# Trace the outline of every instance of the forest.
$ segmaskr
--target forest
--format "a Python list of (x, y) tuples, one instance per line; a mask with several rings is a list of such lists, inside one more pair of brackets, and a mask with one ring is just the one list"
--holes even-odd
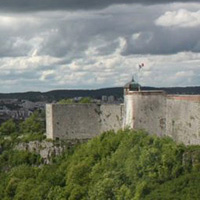
[(199, 184), (200, 186), (200, 146), (185, 146), (182, 144), (177, 144), (168, 137), (164, 137), (160, 138), (153, 135), (148, 135), (145, 131), (121, 130), (116, 133), (113, 131), (106, 132), (97, 137), (92, 139), (85, 143), (71, 146), (66, 143), (67, 147), (64, 153), (59, 156), (52, 157), (52, 162), (48, 165), (44, 164), (42, 158), (37, 154), (33, 152), (15, 150), (15, 146), (21, 142), (27, 142), (35, 140), (41, 141), (46, 140), (44, 135), (45, 129), (44, 117), (42, 113), (37, 112), (25, 121), (18, 124), (10, 120), (2, 124), (0, 129), (0, 200), (63, 200), (67, 199), (72, 200), (171, 200), (198, 200), (200, 196)]

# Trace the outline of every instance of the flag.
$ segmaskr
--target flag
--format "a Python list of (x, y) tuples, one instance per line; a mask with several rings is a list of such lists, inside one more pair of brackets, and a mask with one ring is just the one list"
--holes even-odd
[(144, 68), (144, 63), (140, 63), (142, 64), (139, 64), (139, 68), (140, 70), (143, 66)]

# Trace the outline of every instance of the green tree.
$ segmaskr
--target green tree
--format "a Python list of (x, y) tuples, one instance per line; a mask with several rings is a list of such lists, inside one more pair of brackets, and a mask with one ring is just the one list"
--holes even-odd
[(9, 181), (5, 189), (5, 195), (11, 198), (13, 198), (15, 196), (17, 187), (19, 182), (20, 182), (20, 179), (13, 177), (9, 180)]
[(92, 103), (92, 98), (88, 97), (85, 97), (81, 98), (82, 99), (78, 102), (81, 103)]
[(47, 198), (49, 200), (66, 200), (66, 193), (63, 188), (59, 186), (54, 186), (56, 187), (53, 187), (49, 190)]
[(11, 119), (3, 123), (2, 124), (0, 127), (0, 135), (5, 135), (7, 136), (17, 132), (17, 127), (14, 121), (12, 120), (14, 119)]
[(72, 104), (76, 102), (72, 99), (63, 99), (59, 101), (58, 104)]
[(26, 133), (24, 134), (29, 133), (39, 133), (43, 134), (45, 131), (45, 114), (43, 112), (35, 111), (32, 115), (23, 122), (20, 125), (20, 132), (22, 133)]
[(200, 159), (200, 146), (187, 147), (183, 145), (178, 145), (173, 141), (165, 136), (161, 138), (147, 134), (142, 131), (133, 131), (128, 129), (117, 133), (110, 131), (90, 140), (86, 143), (68, 149), (61, 157), (52, 159), (54, 163), (51, 165), (41, 165), (38, 167), (40, 157), (34, 154), (10, 149), (7, 151), (4, 144), (4, 150), (0, 155), (0, 199), (5, 200), (44, 200), (63, 200), (67, 199), (72, 200), (84, 200), (88, 199), (109, 200), (148, 200), (152, 199), (157, 200), (186, 200), (198, 200), (200, 195), (199, 184), (200, 186), (200, 173), (199, 169)]

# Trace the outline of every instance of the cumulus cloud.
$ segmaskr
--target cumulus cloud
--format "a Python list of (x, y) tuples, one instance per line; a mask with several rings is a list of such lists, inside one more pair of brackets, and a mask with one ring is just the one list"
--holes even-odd
[(121, 1), (110, 1), (111, 3), (106, 3), (109, 7), (98, 10), (83, 10), (75, 10), (81, 5), (78, 5), (74, 11), (56, 9), (37, 12), (4, 13), (0, 11), (0, 67), (1, 71), (0, 75), (1, 91), (16, 91), (39, 90), (43, 91), (62, 88), (97, 88), (117, 86), (121, 86), (130, 80), (132, 73), (137, 77), (138, 64), (144, 62), (145, 66), (141, 74), (140, 81), (142, 85), (160, 86), (195, 85), (200, 84), (199, 72), (200, 58), (200, 41), (199, 34), (200, 30), (199, 26), (169, 28), (154, 23), (159, 17), (164, 16), (166, 12), (176, 12), (182, 9), (183, 5), (185, 10), (192, 13), (197, 13), (200, 8), (199, 2), (194, 4), (186, 3), (162, 4), (150, 6), (138, 4), (128, 4), (114, 5), (116, 2), (121, 3)]
[(165, 12), (165, 14), (159, 17), (155, 22), (157, 25), (167, 27), (180, 27), (184, 28), (191, 27), (196, 27), (200, 25), (200, 10), (196, 11), (198, 12), (192, 12), (184, 9), (180, 9), (176, 11), (169, 11)]

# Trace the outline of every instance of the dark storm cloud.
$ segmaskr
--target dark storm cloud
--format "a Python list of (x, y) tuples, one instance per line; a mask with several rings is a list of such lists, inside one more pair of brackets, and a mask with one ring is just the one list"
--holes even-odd
[[(158, 83), (164, 86), (175, 85), (191, 80), (191, 84), (199, 84), (200, 47), (199, 28), (200, 3), (183, 3), (167, 4), (174, 1), (114, 1), (110, 0), (102, 1), (92, 1), (82, 0), (66, 1), (56, 0), (52, 1), (40, 0), (31, 1), (27, 0), (0, 1), (0, 45), (1, 91), (49, 90), (53, 88), (93, 88), (117, 86), (123, 85), (129, 78), (140, 62), (144, 62), (145, 64), (143, 84), (156, 86)], [(156, 3), (164, 3), (151, 6), (141, 5), (146, 2), (149, 4)], [(135, 2), (139, 4), (127, 4)], [(127, 5), (116, 5), (122, 3)]]
[[(150, 7), (140, 6), (134, 6), (114, 7), (96, 12), (78, 12), (68, 15), (68, 12), (60, 12), (60, 16), (57, 14), (55, 18), (51, 16), (52, 13), (46, 12), (41, 15), (34, 14), (31, 19), (29, 15), (25, 14), (17, 19), (17, 15), (13, 15), (10, 20), (11, 25), (3, 26), (0, 22), (0, 28), (1, 32), (0, 39), (0, 57), (15, 57), (31, 55), (36, 48), (37, 52), (37, 55), (46, 56), (46, 55), (59, 58), (63, 58), (65, 60), (58, 62), (65, 64), (69, 63), (73, 60), (81, 58), (88, 58), (87, 50), (94, 48), (95, 54), (98, 56), (109, 55), (115, 52), (119, 45), (119, 38), (125, 39), (126, 43), (125, 48), (120, 52), (123, 56), (139, 54), (149, 54), (156, 55), (177, 53), (183, 51), (200, 52), (200, 43), (199, 34), (200, 30), (199, 26), (181, 29), (181, 35), (180, 32), (180, 27), (176, 28), (164, 27), (156, 25), (155, 21), (167, 11), (166, 6), (160, 5)], [(140, 10), (144, 10), (144, 14), (140, 14)], [(137, 38), (133, 36), (138, 35)]]
[(91, 9), (99, 9), (107, 7), (112, 5), (119, 4), (131, 4), (133, 3), (150, 5), (153, 4), (163, 4), (175, 2), (199, 2), (199, 0), (147, 0), (0, 0), (0, 10), (5, 11), (17, 12), (18, 11), (30, 11), (51, 10), (64, 10)]
[[(31, 50), (31, 46), (27, 43), (23, 42), (20, 42), (18, 38), (11, 38), (4, 36), (5, 37), (0, 36), (0, 58), (3, 57), (15, 57), (26, 56), (29, 51)], [(6, 37), (6, 41), (5, 39)], [(18, 43), (20, 44), (17, 44)]]
[[(199, 26), (186, 28), (182, 29), (178, 28), (172, 28), (157, 26), (154, 21), (162, 14), (162, 11), (156, 11), (157, 8), (147, 9), (148, 8), (143, 8), (145, 15), (138, 15), (139, 11), (133, 5), (131, 14), (128, 7), (125, 9), (123, 13), (116, 15), (114, 14), (110, 16), (109, 12), (103, 15), (99, 14), (93, 14), (81, 15), (75, 19), (66, 21), (62, 21), (58, 23), (59, 31), (54, 34), (49, 34), (44, 40), (43, 44), (39, 50), (39, 54), (44, 55), (48, 55), (56, 57), (65, 57), (65, 59), (69, 58), (69, 61), (76, 58), (86, 57), (85, 52), (89, 48), (95, 47), (96, 55), (108, 55), (113, 53), (118, 48), (119, 44), (118, 39), (121, 37), (126, 40), (126, 46), (122, 51), (122, 55), (149, 54), (156, 55), (167, 54), (171, 54), (185, 51), (200, 52), (200, 41), (199, 34), (200, 30)], [(57, 22), (51, 21), (55, 24)], [(138, 35), (137, 38), (133, 36)]]
[(152, 29), (148, 31), (141, 32), (138, 36), (137, 38), (133, 39), (132, 35), (128, 36), (126, 40), (128, 42), (127, 43), (126, 47), (122, 53), (123, 55), (140, 54), (157, 54), (155, 55), (173, 54), (184, 51), (200, 52), (200, 40), (199, 36), (200, 28), (185, 29), (181, 31), (181, 35), (180, 33), (180, 29), (163, 29), (159, 27), (158, 28), (152, 27)]

